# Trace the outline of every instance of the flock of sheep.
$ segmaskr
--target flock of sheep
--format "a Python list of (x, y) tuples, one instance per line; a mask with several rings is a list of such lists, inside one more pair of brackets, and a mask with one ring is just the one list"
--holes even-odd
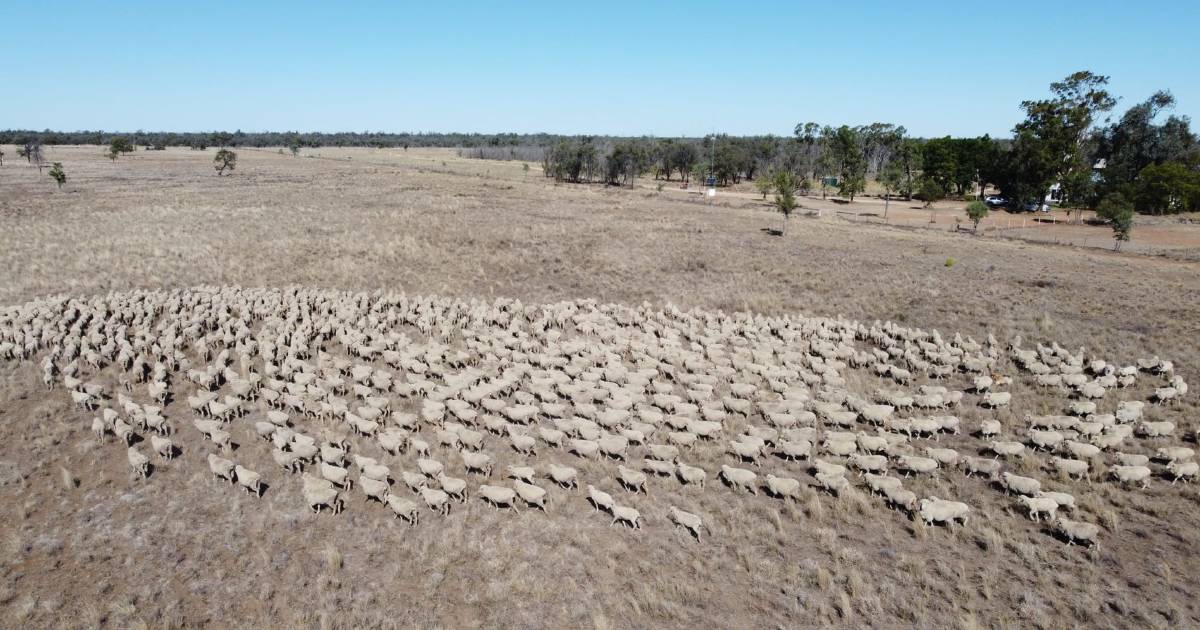
[[(798, 498), (811, 486), (835, 496), (862, 490), (930, 525), (968, 523), (972, 497), (923, 497), (904, 485), (909, 477), (960, 474), (988, 477), (1034, 520), (1044, 519), (1067, 542), (1097, 543), (1098, 526), (1062, 515), (1076, 507), (1073, 494), (1043, 488), (1043, 479), (1018, 474), (1032, 456), (1039, 475), (1065, 483), (1083, 480), (1144, 487), (1155, 479), (1192, 480), (1200, 470), (1192, 449), (1177, 442), (1185, 431), (1146, 412), (1167, 408), (1189, 389), (1170, 363), (1153, 357), (1122, 366), (1059, 347), (951, 337), (892, 324), (790, 316), (777, 317), (577, 301), (532, 306), (514, 300), (472, 301), (398, 294), (216, 288), (116, 293), (86, 299), (54, 297), (0, 310), (0, 360), (38, 361), (47, 388), (64, 388), (100, 439), (120, 442), (135, 475), (152, 476), (152, 456), (206, 461), (213, 476), (260, 497), (269, 486), (299, 482), (308, 508), (339, 513), (353, 489), (415, 526), (424, 512), (446, 515), (454, 502), (481, 501), (500, 510), (571, 508), (589, 503), (616, 524), (640, 530), (644, 522), (670, 522), (700, 538), (706, 518), (681, 506), (665, 505), (648, 517), (627, 503), (633, 494), (650, 492), (650, 481), (696, 487), (695, 492), (762, 492), (785, 500)], [(1019, 386), (1061, 392), (1061, 411), (1053, 415), (1019, 414), (1009, 408)], [(273, 462), (251, 461), (233, 448), (236, 434), (269, 442)], [(571, 461), (609, 462), (587, 479)], [(1140, 390), (1143, 379), (1153, 384), (1147, 400), (1125, 399), (1121, 394)], [(979, 405), (971, 426), (955, 413)], [(945, 434), (957, 434), (958, 451), (939, 444)], [(498, 469), (501, 453), (520, 458)]]

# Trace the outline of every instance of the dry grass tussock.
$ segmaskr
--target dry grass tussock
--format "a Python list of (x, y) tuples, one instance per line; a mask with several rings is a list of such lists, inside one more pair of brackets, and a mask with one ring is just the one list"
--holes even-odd
[[(46, 396), (35, 365), (0, 364), (0, 492), (4, 587), (0, 610), (4, 625), (102, 627), (276, 624), (291, 627), (655, 627), (868, 626), (1057, 627), (1075, 625), (1142, 627), (1200, 625), (1196, 585), (1195, 487), (1155, 481), (1146, 491), (1096, 491), (1080, 498), (1080, 516), (1103, 527), (1100, 550), (1065, 547), (984, 482), (945, 478), (905, 481), (920, 494), (962, 498), (976, 509), (967, 528), (927, 527), (861, 493), (841, 500), (807, 487), (794, 505), (761, 495), (731, 500), (725, 487), (702, 491), (650, 479), (651, 497), (621, 497), (648, 514), (668, 500), (704, 515), (710, 528), (701, 543), (660, 521), (637, 532), (611, 527), (586, 507), (552, 502), (548, 513), (505, 514), (472, 502), (410, 528), (352, 493), (345, 513), (312, 515), (293, 486), (279, 483), (261, 498), (208, 483), (198, 450), (157, 466), (151, 481), (135, 483), (110, 444), (99, 446), (62, 391)], [(112, 290), (220, 284), (376, 289), (547, 302), (578, 297), (623, 303), (852, 317), (861, 320), (889, 319), (942, 332), (1060, 342), (1124, 362), (1157, 353), (1191, 378), (1200, 360), (1193, 324), (1200, 313), (1200, 288), (1194, 264), (812, 219), (794, 219), (785, 239), (762, 234), (779, 219), (751, 206), (706, 206), (651, 192), (554, 185), (514, 164), (459, 160), (445, 151), (324, 150), (347, 161), (296, 158), (243, 150), (234, 176), (217, 179), (208, 165), (212, 152), (139, 153), (111, 164), (94, 148), (54, 148), (47, 157), (64, 162), (71, 178), (61, 193), (21, 163), (5, 161), (0, 188), (0, 305), (52, 294), (102, 294)], [(1061, 408), (1052, 395), (1030, 388), (1013, 405), (1043, 414)], [(1195, 430), (1195, 396), (1158, 414)], [(1014, 415), (970, 409), (960, 414), (966, 426), (994, 416), (1012, 426)], [(242, 435), (246, 456), (270, 464), (262, 443)], [(604, 473), (602, 464), (566, 460), (588, 479)], [(1017, 462), (1018, 469), (1049, 478), (1034, 460)], [(721, 455), (697, 461), (711, 471)]]

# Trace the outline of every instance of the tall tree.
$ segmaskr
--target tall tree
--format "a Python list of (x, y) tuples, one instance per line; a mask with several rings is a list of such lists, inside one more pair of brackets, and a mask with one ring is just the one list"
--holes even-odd
[(1020, 103), (1027, 117), (1015, 127), (1012, 157), (1030, 162), (1011, 171), (1010, 175), (1020, 179), (1008, 183), (1021, 195), (1016, 201), (1023, 203), (1031, 197), (1041, 203), (1052, 183), (1068, 180), (1078, 171), (1092, 169), (1084, 150), (1097, 116), (1112, 109), (1116, 101), (1105, 88), (1110, 78), (1087, 71), (1080, 71), (1050, 85), (1052, 98)]
[(839, 178), (839, 192), (853, 202), (855, 195), (865, 190), (866, 161), (863, 156), (862, 141), (859, 132), (849, 126), (843, 125), (827, 134), (829, 154)]

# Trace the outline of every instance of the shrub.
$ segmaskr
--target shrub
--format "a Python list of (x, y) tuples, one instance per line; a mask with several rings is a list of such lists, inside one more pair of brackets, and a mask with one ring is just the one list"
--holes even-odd
[(966, 207), (966, 212), (967, 216), (973, 223), (974, 230), (977, 231), (980, 221), (987, 216), (989, 211), (987, 206), (983, 201), (976, 200), (969, 203)]
[(955, 264), (955, 260), (952, 258), (947, 258), (944, 263), (944, 266), (948, 268), (953, 266)]
[(1134, 206), (1120, 193), (1112, 193), (1103, 198), (1095, 211), (1098, 217), (1109, 222), (1112, 228), (1115, 242), (1114, 250), (1119, 251), (1122, 243), (1130, 240), (1134, 213)]
[(58, 186), (60, 189), (67, 179), (61, 162), (54, 162), (51, 169), (48, 173), (50, 177), (56, 181)]
[(220, 149), (214, 157), (214, 168), (216, 169), (218, 176), (221, 176), (225, 170), (233, 171), (235, 169), (237, 157), (236, 153), (227, 149)]

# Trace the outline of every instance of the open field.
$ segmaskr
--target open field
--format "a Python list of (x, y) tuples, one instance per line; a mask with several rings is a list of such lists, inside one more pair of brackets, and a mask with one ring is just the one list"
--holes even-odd
[[(646, 496), (616, 489), (615, 463), (578, 458), (541, 444), (532, 459), (515, 453), (501, 436), (486, 436), (499, 477), (507, 464), (560, 462), (579, 468), (580, 490), (551, 489), (550, 509), (497, 512), (473, 496), (443, 517), (426, 510), (412, 528), (352, 490), (340, 515), (307, 512), (297, 477), (282, 473), (252, 430), (261, 402), (233, 423), (234, 459), (259, 471), (270, 486), (261, 498), (211, 481), (203, 454), (217, 451), (193, 428), (187, 400), (197, 385), (175, 373), (165, 413), (183, 453), (135, 480), (114, 437), (101, 444), (88, 428), (94, 413), (74, 407), (62, 384), (46, 393), (39, 356), (26, 361), (0, 359), (0, 525), (3, 529), (0, 596), (7, 627), (221, 626), (298, 627), (789, 627), (834, 624), (852, 627), (1184, 627), (1200, 625), (1197, 486), (1165, 480), (1161, 461), (1145, 490), (1111, 482), (1112, 453), (1097, 457), (1091, 481), (1070, 481), (1048, 471), (1049, 454), (1029, 454), (1004, 466), (1078, 498), (1072, 518), (1100, 525), (1098, 546), (1067, 545), (995, 486), (958, 470), (904, 480), (918, 495), (963, 501), (973, 510), (966, 526), (927, 526), (860, 488), (838, 498), (818, 489), (806, 463), (767, 457), (758, 471), (795, 476), (806, 484), (797, 502), (737, 493), (715, 479), (722, 464), (737, 465), (716, 440), (680, 457), (708, 471), (705, 490), (651, 476)], [(555, 184), (517, 163), (460, 159), (450, 150), (319, 149), (308, 158), (242, 149), (233, 176), (216, 177), (211, 151), (138, 152), (110, 164), (97, 147), (47, 147), (47, 160), (63, 162), (70, 180), (61, 188), (22, 161), (7, 159), (0, 176), (0, 309), (51, 295), (87, 296), (210, 285), (396, 292), (464, 300), (514, 298), (535, 306), (590, 299), (638, 309), (630, 327), (663, 311), (701, 309), (717, 322), (737, 311), (895, 322), (902, 326), (999, 340), (996, 375), (1014, 377), (1012, 407), (987, 411), (972, 392), (953, 410), (964, 430), (912, 441), (980, 456), (988, 441), (972, 434), (986, 420), (1001, 420), (1009, 439), (1029, 441), (1024, 414), (1066, 414), (1067, 392), (1038, 387), (1010, 361), (1007, 344), (1021, 336), (1024, 349), (1053, 342), (1123, 366), (1158, 354), (1190, 381), (1199, 363), (1200, 282), (1190, 226), (1146, 228), (1152, 239), (1178, 240), (1176, 259), (951, 233), (953, 205), (935, 208), (939, 229), (917, 229), (823, 216), (793, 218), (783, 238), (766, 234), (781, 222), (750, 195), (720, 195), (715, 205), (644, 181), (636, 190)], [(1145, 455), (1165, 446), (1194, 447), (1197, 407), (1194, 391), (1175, 404), (1148, 404), (1146, 418), (1178, 425), (1171, 438), (1131, 437), (1121, 450)], [(969, 390), (969, 375), (899, 384), (868, 369), (844, 368), (847, 390), (868, 398), (878, 388), (915, 390), (921, 384)], [(584, 500), (590, 482), (643, 512), (641, 530), (615, 527)], [(1146, 400), (1167, 377), (1143, 372), (1132, 387), (1109, 390), (1099, 412), (1113, 413), (1119, 399)], [(665, 506), (672, 503), (704, 516), (707, 528), (699, 542), (670, 524)], [(415, 455), (384, 457), (368, 438), (354, 438), (352, 452), (371, 452), (398, 469), (415, 470)], [(476, 486), (453, 451), (435, 444), (432, 453)], [(119, 370), (110, 366), (93, 376), (114, 393)], [(421, 397), (394, 396), (399, 410), (419, 414)], [(395, 329), (425, 343), (420, 326), (406, 322)], [(725, 437), (765, 419), (738, 417)], [(317, 433), (320, 421), (296, 418), (296, 428)], [(566, 325), (565, 339), (588, 338), (586, 331)], [(1038, 226), (1037, 239), (1070, 228)], [(375, 357), (358, 361), (400, 373)], [(131, 395), (148, 404), (145, 384)]]

